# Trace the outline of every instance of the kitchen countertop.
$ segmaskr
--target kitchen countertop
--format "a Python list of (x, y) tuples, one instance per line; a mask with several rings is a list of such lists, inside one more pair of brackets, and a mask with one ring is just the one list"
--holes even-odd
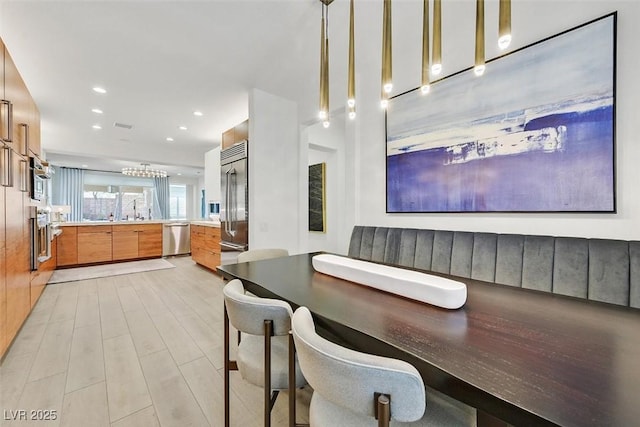
[(70, 226), (96, 226), (119, 225), (129, 225), (152, 224), (181, 223), (187, 223), (204, 226), (220, 228), (220, 222), (216, 221), (198, 220), (194, 221), (186, 220), (183, 221), (179, 220), (140, 220), (138, 221), (98, 221), (76, 222), (65, 222), (55, 223), (56, 225), (61, 227)]
[(177, 222), (179, 221), (161, 220), (140, 220), (138, 221), (98, 221), (76, 222), (64, 222), (56, 223), (60, 226), (85, 226), (118, 225), (129, 225), (152, 224), (159, 224), (173, 222)]

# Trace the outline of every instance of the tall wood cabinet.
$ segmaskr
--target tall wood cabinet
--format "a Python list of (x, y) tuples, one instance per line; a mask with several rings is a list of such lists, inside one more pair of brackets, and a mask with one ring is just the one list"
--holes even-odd
[(4, 354), (28, 315), (41, 290), (39, 284), (32, 293), (31, 287), (29, 211), (31, 203), (29, 192), (29, 155), (40, 155), (40, 135), (39, 112), (4, 43), (0, 39), (0, 100), (0, 183), (0, 228), (2, 228), (0, 250), (0, 357)]

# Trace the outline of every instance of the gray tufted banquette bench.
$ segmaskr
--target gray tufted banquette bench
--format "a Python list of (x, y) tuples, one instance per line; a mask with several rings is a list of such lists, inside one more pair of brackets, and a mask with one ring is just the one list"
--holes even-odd
[(437, 272), (499, 284), (513, 286), (632, 307), (640, 309), (640, 241), (636, 241), (472, 232), (395, 228), (368, 226), (355, 226), (351, 236), (348, 255), (355, 258)]

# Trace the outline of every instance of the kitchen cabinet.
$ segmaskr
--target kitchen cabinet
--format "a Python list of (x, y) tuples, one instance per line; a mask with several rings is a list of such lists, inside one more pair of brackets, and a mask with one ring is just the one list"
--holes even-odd
[(57, 267), (64, 267), (94, 263), (131, 260), (145, 258), (162, 257), (162, 224), (158, 223), (150, 224), (144, 224), (136, 222), (108, 225), (98, 225), (62, 226), (63, 233), (57, 238)]
[(0, 357), (4, 354), (31, 310), (31, 302), (37, 300), (40, 290), (36, 290), (32, 296), (31, 284), (30, 255), (31, 244), (29, 223), (30, 219), (29, 211), (31, 203), (29, 192), (29, 156), (31, 144), (37, 142), (32, 148), (32, 153), (40, 154), (39, 143), (40, 133), (39, 112), (6, 47), (0, 39), (0, 114), (0, 240), (0, 306)]
[(221, 149), (223, 150), (230, 147), (235, 144), (240, 142), (244, 140), (248, 140), (248, 120), (245, 121), (234, 127), (224, 132), (222, 136), (222, 140)]
[(141, 224), (135, 223), (130, 225), (113, 225), (113, 260), (124, 260), (140, 258), (158, 257), (162, 256), (162, 224)]
[(6, 267), (5, 248), (3, 244), (0, 248), (0, 355), (3, 355), (8, 345), (8, 340), (6, 322), (7, 324), (6, 309), (6, 281), (5, 277)]
[(162, 257), (162, 224), (141, 224), (137, 226), (138, 230), (138, 258), (158, 257)]
[(112, 228), (112, 260), (123, 260), (138, 258), (138, 237), (139, 233), (138, 230), (131, 226), (125, 225), (114, 225)]
[(78, 264), (77, 232), (78, 227), (68, 226), (62, 227), (62, 233), (56, 238), (57, 256), (57, 266), (60, 267), (74, 265)]
[(78, 228), (77, 233), (77, 242), (78, 264), (86, 264), (112, 261), (112, 233), (111, 226), (83, 226)]
[(220, 227), (214, 227), (197, 225), (191, 224), (191, 254), (193, 261), (210, 269), (215, 271), (220, 264)]

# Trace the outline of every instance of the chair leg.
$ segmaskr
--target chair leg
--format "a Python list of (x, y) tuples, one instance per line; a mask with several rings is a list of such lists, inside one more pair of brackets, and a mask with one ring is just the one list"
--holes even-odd
[(288, 350), (289, 356), (288, 361), (289, 403), (289, 427), (296, 427), (296, 389), (295, 366), (295, 348), (293, 336), (291, 330), (289, 333), (289, 346)]
[(378, 427), (389, 427), (390, 419), (390, 396), (385, 394), (375, 393), (374, 397), (375, 401), (376, 413), (376, 417), (378, 421)]
[(230, 427), (230, 377), (229, 373), (230, 369), (229, 350), (229, 319), (226, 307), (226, 304), (224, 307), (224, 419), (225, 427)]
[(271, 338), (273, 334), (273, 324), (272, 320), (265, 320), (264, 323), (264, 397), (264, 427), (270, 427), (271, 423), (270, 424), (271, 419), (270, 415), (271, 411)]

